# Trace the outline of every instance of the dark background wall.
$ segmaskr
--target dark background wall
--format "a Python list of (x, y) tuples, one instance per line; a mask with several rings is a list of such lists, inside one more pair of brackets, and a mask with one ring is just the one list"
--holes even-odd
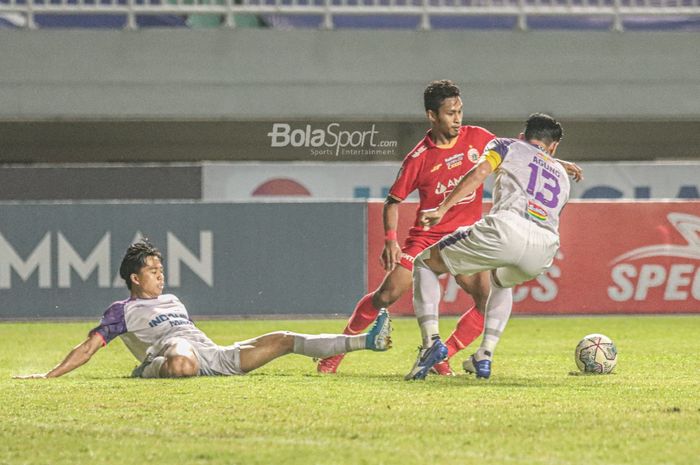
[[(278, 161), (301, 160), (320, 161), (307, 150), (271, 148), (269, 133), (275, 120), (250, 122), (210, 120), (174, 121), (170, 120), (152, 121), (80, 121), (0, 121), (0, 162), (10, 163), (113, 162), (159, 162), (213, 160), (247, 160)], [(700, 160), (700, 120), (659, 121), (634, 119), (615, 121), (569, 119), (564, 117), (566, 151), (569, 158), (581, 161), (647, 160)], [(349, 131), (368, 130), (373, 123), (383, 138), (396, 141), (398, 145), (388, 153), (354, 156), (323, 157), (323, 161), (377, 161), (400, 160), (423, 136), (429, 126), (421, 114), (417, 121), (385, 122), (368, 119), (362, 122), (339, 120), (342, 128)], [(500, 136), (514, 137), (521, 131), (525, 113), (516, 121), (504, 121), (473, 119), (467, 100), (465, 123), (483, 126)], [(309, 118), (304, 120), (283, 120), (294, 127), (304, 127), (307, 123), (320, 128), (338, 120)]]
[(109, 199), (154, 199), (167, 200), (189, 199), (196, 200), (202, 198), (202, 171), (200, 166), (179, 166), (171, 164), (149, 165), (77, 165), (36, 165), (0, 166), (0, 200), (17, 200), (88, 199), (92, 200)]

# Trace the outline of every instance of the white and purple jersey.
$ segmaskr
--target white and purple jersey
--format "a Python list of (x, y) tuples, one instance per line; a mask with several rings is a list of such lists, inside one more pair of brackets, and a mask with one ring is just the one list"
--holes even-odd
[(516, 139), (498, 138), (488, 143), (482, 154), (491, 165), (496, 174), (493, 192), (493, 203), (491, 214), (501, 211), (511, 211), (558, 235), (559, 217), (563, 207), (569, 199), (570, 191), (570, 182), (565, 169), (544, 150), (528, 142)]
[(113, 303), (104, 313), (99, 325), (90, 331), (90, 335), (99, 334), (106, 344), (119, 335), (127, 347), (139, 361), (143, 361), (148, 351), (155, 354), (160, 352), (164, 342), (174, 337), (183, 338), (197, 347), (218, 347), (202, 331), (197, 328), (191, 320), (185, 307), (175, 295), (169, 294), (163, 294), (156, 298), (150, 299), (133, 298)]

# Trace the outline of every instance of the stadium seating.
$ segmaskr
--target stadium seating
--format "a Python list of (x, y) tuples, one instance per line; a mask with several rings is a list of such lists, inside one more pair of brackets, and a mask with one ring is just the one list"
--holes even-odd
[(700, 30), (700, 4), (693, 0), (331, 0), (0, 0), (0, 28), (82, 28), (221, 27), (323, 28), (438, 29), (519, 29), (630, 30)]

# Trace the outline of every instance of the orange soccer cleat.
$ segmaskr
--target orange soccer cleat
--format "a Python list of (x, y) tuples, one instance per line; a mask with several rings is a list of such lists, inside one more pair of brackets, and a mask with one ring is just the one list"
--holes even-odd
[(345, 354), (340, 354), (319, 360), (317, 367), (317, 372), (320, 373), (331, 374), (335, 374), (339, 365), (344, 358)]
[(455, 376), (455, 372), (451, 368), (448, 360), (445, 360), (434, 365), (430, 371), (438, 375), (445, 376)]

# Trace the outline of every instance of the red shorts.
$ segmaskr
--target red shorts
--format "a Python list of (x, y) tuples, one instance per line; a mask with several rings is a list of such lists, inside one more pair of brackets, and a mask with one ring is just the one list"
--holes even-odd
[(437, 234), (432, 234), (428, 231), (420, 234), (422, 235), (410, 235), (407, 237), (401, 250), (400, 262), (399, 264), (408, 270), (413, 272), (413, 264), (415, 257), (428, 248), (436, 243), (446, 235), (441, 233)]

